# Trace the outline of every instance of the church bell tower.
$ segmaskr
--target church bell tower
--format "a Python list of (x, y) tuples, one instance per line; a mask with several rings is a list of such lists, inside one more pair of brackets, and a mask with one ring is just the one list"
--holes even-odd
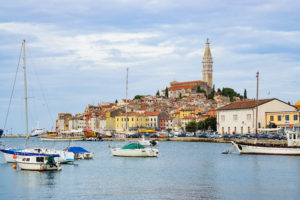
[(210, 49), (209, 43), (209, 39), (207, 37), (207, 40), (204, 54), (202, 62), (203, 66), (202, 72), (203, 80), (203, 81), (207, 82), (207, 84), (211, 89), (213, 86), (213, 62)]

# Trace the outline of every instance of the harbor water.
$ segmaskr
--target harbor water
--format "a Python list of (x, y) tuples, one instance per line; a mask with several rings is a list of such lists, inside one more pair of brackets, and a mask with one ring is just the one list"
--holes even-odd
[[(30, 139), (30, 147), (46, 147), (62, 149), (68, 146), (80, 146), (95, 153), (96, 157), (92, 160), (84, 160), (76, 161), (74, 165), (62, 165), (62, 171), (56, 172), (40, 172), (16, 170), (12, 169), (12, 164), (5, 162), (3, 154), (0, 155), (0, 199), (20, 199), (25, 200), (58, 199), (112, 199), (116, 200), (131, 199), (237, 199), (300, 199), (300, 157), (290, 156), (239, 155), (236, 151), (231, 154), (220, 154), (223, 150), (232, 148), (231, 144), (192, 142), (159, 142), (159, 156), (155, 158), (139, 158), (113, 157), (108, 146), (122, 146), (125, 142), (87, 142), (82, 141), (76, 142), (42, 142), (38, 138)], [(2, 144), (13, 147), (24, 147), (25, 138), (1, 138)]]

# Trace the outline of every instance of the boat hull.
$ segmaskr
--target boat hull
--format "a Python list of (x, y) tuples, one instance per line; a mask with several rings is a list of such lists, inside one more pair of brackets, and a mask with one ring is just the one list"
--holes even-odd
[(115, 148), (111, 148), (111, 151), (113, 156), (130, 157), (157, 157), (158, 155), (158, 149), (127, 149)]
[(265, 146), (249, 144), (242, 144), (234, 142), (231, 143), (236, 147), (240, 154), (250, 154), (269, 155), (285, 155), (296, 156), (300, 156), (300, 148), (294, 147), (287, 147), (289, 146), (283, 147), (284, 146), (280, 147)]
[(21, 162), (17, 162), (18, 167), (21, 167), (19, 168), (23, 170), (40, 171), (60, 171), (62, 169), (60, 165), (55, 166), (51, 166), (47, 164), (43, 163), (29, 163)]

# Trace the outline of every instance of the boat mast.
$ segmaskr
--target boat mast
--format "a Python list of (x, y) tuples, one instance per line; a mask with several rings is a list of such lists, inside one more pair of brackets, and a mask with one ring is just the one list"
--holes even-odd
[(29, 133), (28, 130), (28, 102), (27, 91), (27, 87), (26, 70), (26, 62), (25, 45), (25, 40), (23, 40), (23, 60), (24, 68), (23, 66), (24, 72), (24, 79), (25, 95), (25, 109), (26, 125), (26, 136), (27, 134), (26, 143), (26, 149), (28, 146)]
[(259, 73), (258, 71), (256, 76), (257, 78), (257, 86), (256, 101), (256, 127), (255, 131), (256, 135), (256, 139), (258, 136), (258, 128), (257, 130), (258, 122), (258, 97), (259, 83)]
[(129, 70), (127, 66), (126, 71), (126, 95), (125, 106), (126, 104), (125, 110), (125, 114), (126, 112), (125, 117), (125, 130), (128, 131), (128, 121), (127, 116), (128, 102), (127, 100), (128, 96), (128, 70)]

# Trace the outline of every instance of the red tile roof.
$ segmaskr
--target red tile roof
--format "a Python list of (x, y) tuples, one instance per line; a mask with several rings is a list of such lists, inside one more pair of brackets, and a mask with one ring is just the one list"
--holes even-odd
[(184, 86), (172, 87), (168, 88), (168, 91), (172, 91), (186, 89), (184, 90), (189, 89), (190, 89), (194, 87), (197, 87), (193, 85), (189, 86)]
[[(243, 109), (247, 109), (256, 107), (256, 100), (247, 100), (243, 101), (237, 101), (222, 107), (216, 110), (226, 110)], [(264, 99), (258, 100), (258, 105), (261, 105), (265, 103), (269, 102), (273, 100), (275, 100), (275, 98), (271, 98), (273, 99)]]
[(194, 81), (180, 82), (172, 82), (172, 85), (176, 86), (177, 85), (185, 84), (196, 83), (205, 83), (207, 82), (200, 80), (196, 80), (198, 81)]
[(159, 111), (155, 111), (153, 112), (145, 112), (145, 116), (156, 116), (160, 114), (161, 113), (163, 113)]

